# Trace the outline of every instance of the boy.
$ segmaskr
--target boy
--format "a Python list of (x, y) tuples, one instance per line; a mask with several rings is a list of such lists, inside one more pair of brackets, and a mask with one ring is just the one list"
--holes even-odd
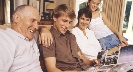
[(52, 32), (53, 38), (53, 44), (51, 45), (47, 48), (43, 47), (45, 46), (39, 46), (43, 49), (43, 53), (46, 67), (48, 71), (49, 72), (61, 72), (63, 71), (68, 72), (66, 71), (73, 72), (78, 72), (86, 70), (91, 66), (95, 64), (96, 63), (92, 60), (89, 60), (82, 55), (81, 51), (78, 46), (76, 42), (75, 36), (68, 31), (69, 27), (70, 27), (71, 23), (74, 19), (76, 17), (75, 13), (73, 9), (69, 7), (64, 4), (62, 4), (58, 6), (54, 9), (53, 13), (53, 17), (54, 23), (50, 30), (51, 34)]

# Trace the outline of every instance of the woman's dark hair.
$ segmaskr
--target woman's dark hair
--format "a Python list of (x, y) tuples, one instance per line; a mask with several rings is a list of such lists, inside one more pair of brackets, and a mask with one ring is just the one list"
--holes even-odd
[(79, 24), (79, 18), (84, 14), (86, 18), (90, 18), (91, 21), (92, 16), (92, 12), (87, 8), (83, 8), (79, 10), (78, 13), (78, 22), (75, 26), (76, 28)]
[(79, 10), (78, 13), (78, 19), (84, 14), (86, 18), (90, 18), (91, 20), (92, 16), (92, 12), (87, 8), (83, 8)]

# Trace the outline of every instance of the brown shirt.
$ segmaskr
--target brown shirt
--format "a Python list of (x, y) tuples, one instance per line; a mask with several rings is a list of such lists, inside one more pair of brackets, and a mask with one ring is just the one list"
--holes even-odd
[(62, 34), (57, 30), (53, 27), (51, 27), (50, 32), (52, 33), (54, 41), (53, 42), (51, 46), (47, 48), (46, 48), (43, 46), (41, 46), (43, 50), (43, 53), (44, 57), (56, 57), (56, 67), (64, 71), (65, 70), (77, 70), (82, 71), (80, 70), (85, 70), (90, 67), (88, 66), (90, 65), (87, 65), (83, 64), (82, 60), (80, 58), (77, 53), (80, 51), (80, 50), (76, 42), (76, 40), (75, 36), (68, 31), (67, 31), (65, 35)]

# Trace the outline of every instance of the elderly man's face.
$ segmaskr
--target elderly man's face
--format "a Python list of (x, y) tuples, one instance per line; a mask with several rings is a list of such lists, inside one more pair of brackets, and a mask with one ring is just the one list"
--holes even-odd
[[(20, 18), (17, 25), (18, 31), (18, 32), (24, 36), (29, 39), (31, 39), (35, 36), (32, 35), (34, 34), (37, 29), (38, 31), (38, 25), (40, 21), (40, 19), (39, 12), (35, 9), (33, 7), (30, 7), (26, 8), (26, 15), (23, 16), (25, 17), (20, 17)], [(24, 14), (25, 14), (25, 13), (24, 12)]]

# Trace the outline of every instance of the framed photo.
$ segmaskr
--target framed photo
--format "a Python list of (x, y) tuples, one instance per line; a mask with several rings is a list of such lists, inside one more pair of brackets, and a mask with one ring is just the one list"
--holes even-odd
[(55, 1), (53, 0), (45, 0), (45, 2), (50, 1)]
[(34, 6), (39, 12), (40, 10), (40, 0), (28, 0), (28, 4)]
[(47, 9), (46, 8), (49, 3), (54, 3), (54, 1), (52, 0), (46, 0), (44, 3), (45, 7), (44, 5), (44, 12), (48, 13)]

